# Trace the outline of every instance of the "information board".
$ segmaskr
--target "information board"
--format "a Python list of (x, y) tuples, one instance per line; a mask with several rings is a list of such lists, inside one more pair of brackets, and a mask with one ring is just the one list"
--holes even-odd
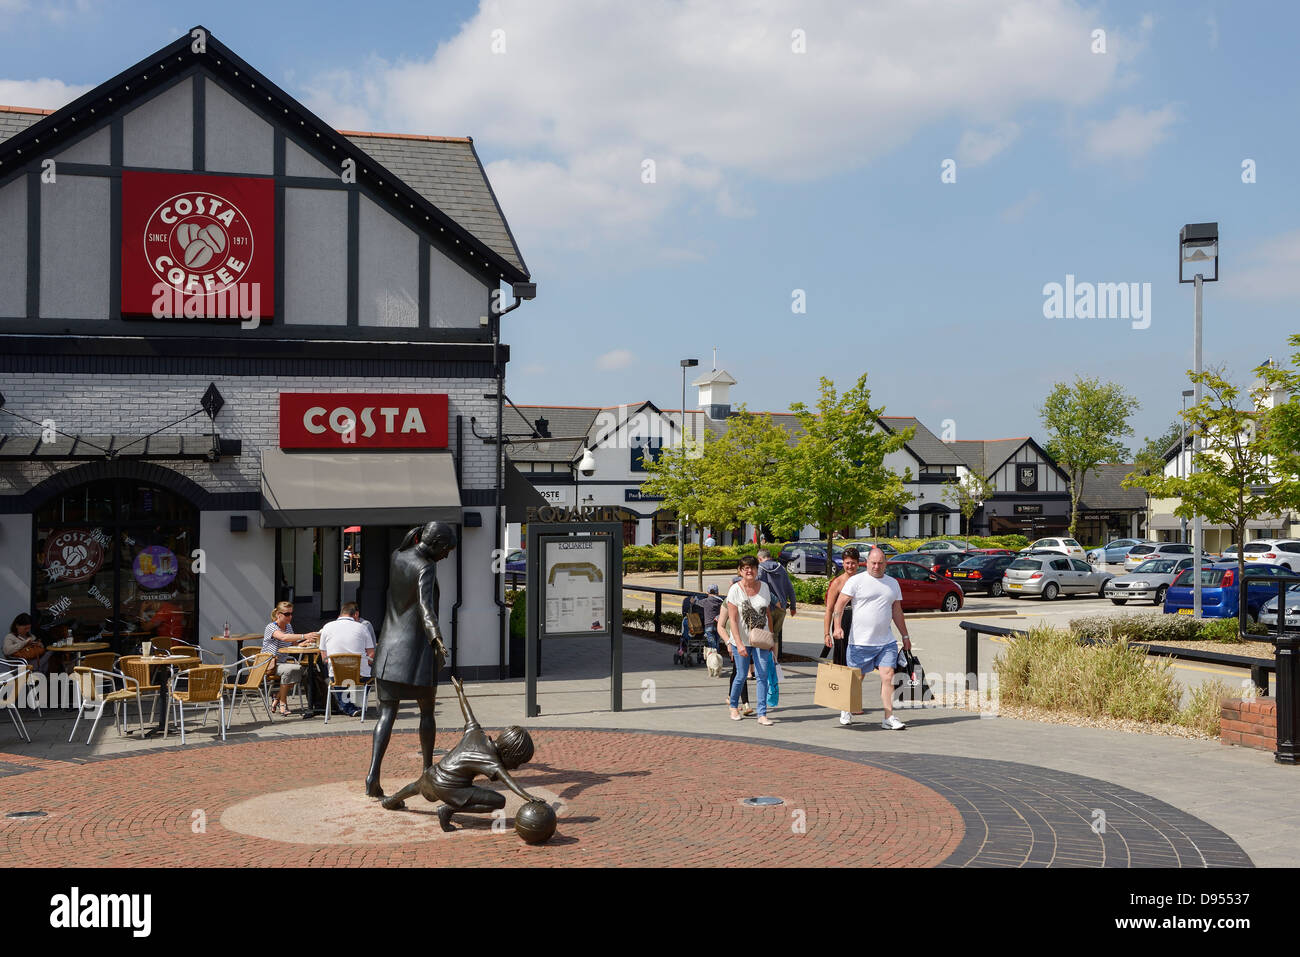
[(552, 540), (545, 543), (542, 573), (545, 610), (542, 630), (547, 636), (610, 633), (606, 602), (608, 591), (608, 542), (602, 538), (572, 538), (559, 541)]

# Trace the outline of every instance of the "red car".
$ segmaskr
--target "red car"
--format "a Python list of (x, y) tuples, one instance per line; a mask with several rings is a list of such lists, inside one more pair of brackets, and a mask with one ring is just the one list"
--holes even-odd
[(1014, 550), (1003, 548), (978, 548), (969, 550), (968, 555), (993, 555), (1014, 556), (1018, 553)]
[(902, 594), (904, 611), (914, 611), (940, 609), (947, 612), (959, 611), (964, 603), (964, 594), (959, 585), (921, 565), (910, 561), (892, 561), (887, 564), (886, 574), (898, 581)]

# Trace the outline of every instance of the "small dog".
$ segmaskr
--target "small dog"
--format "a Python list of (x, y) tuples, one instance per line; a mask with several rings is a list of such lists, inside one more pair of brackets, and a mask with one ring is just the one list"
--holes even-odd
[(706, 658), (706, 662), (709, 676), (712, 678), (722, 677), (723, 661), (722, 657), (717, 650), (710, 650)]

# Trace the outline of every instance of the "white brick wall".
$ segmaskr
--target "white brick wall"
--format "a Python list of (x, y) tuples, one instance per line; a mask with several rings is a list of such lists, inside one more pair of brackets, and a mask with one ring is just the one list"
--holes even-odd
[[(492, 378), (461, 379), (397, 378), (369, 379), (351, 377), (346, 384), (300, 377), (240, 377), (123, 375), (104, 377), (13, 376), (3, 384), (7, 409), (38, 422), (53, 418), (56, 428), (73, 435), (146, 434), (197, 409), (209, 382), (215, 381), (226, 402), (215, 422), (222, 438), (243, 440), (242, 454), (214, 464), (200, 461), (160, 461), (155, 463), (185, 475), (207, 490), (218, 493), (260, 491), (260, 450), (279, 447), (278, 398), (279, 392), (389, 392), (446, 393), (449, 397), (448, 447), (454, 452), (456, 415), (465, 416), (462, 482), (465, 488), (492, 488), (495, 484), (495, 449), (472, 436), (469, 418), (477, 415), (480, 434), (495, 434), (496, 404), (483, 396), (496, 390)], [(0, 462), (0, 494), (21, 494), (58, 471), (81, 464), (73, 462), (30, 463)], [(163, 433), (203, 434), (209, 427), (208, 416), (201, 414)], [(22, 434), (38, 435), (40, 427), (10, 420), (6, 427)]]

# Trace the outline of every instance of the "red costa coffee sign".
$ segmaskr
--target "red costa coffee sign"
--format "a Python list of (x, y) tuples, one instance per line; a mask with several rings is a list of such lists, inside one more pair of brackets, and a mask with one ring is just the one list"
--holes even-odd
[(287, 450), (329, 449), (340, 450), (397, 449), (429, 449), (446, 448), (448, 444), (448, 396), (443, 394), (327, 393), (280, 393), (280, 448)]
[(122, 175), (122, 314), (163, 318), (269, 318), (274, 312), (274, 185), (271, 179), (124, 171)]
[(46, 544), (46, 556), (45, 569), (51, 583), (75, 583), (91, 579), (102, 565), (104, 558), (104, 547), (110, 544), (110, 540), (101, 530), (69, 529), (57, 532)]

